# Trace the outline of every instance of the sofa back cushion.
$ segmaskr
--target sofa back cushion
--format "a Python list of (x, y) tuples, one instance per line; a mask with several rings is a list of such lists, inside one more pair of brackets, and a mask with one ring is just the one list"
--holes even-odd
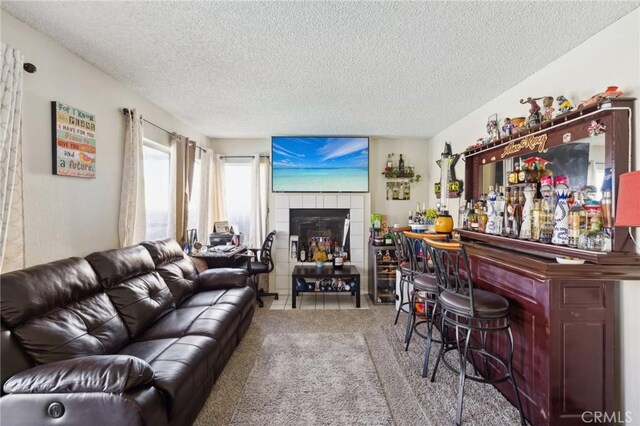
[(175, 308), (172, 294), (163, 280), (155, 270), (155, 266), (149, 253), (143, 246), (133, 246), (125, 248), (109, 250), (90, 254), (86, 258), (96, 272), (111, 301), (124, 321), (132, 339), (136, 337), (160, 317)]
[(0, 277), (1, 284), (0, 307), (2, 320), (6, 327), (10, 328), (24, 350), (36, 364), (41, 364), (89, 355), (101, 355), (114, 353), (129, 341), (128, 334), (123, 321), (118, 315), (114, 306), (103, 291), (97, 276), (87, 261), (81, 258), (69, 258), (8, 273)]
[(156, 266), (156, 270), (164, 280), (173, 295), (175, 304), (179, 305), (187, 298), (192, 295), (195, 291), (194, 281), (197, 276), (197, 272), (192, 260), (185, 254), (178, 243), (172, 239), (143, 242), (142, 244), (149, 252)]

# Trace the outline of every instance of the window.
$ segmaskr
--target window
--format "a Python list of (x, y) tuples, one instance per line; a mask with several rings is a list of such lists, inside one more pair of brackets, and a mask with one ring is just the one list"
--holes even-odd
[(227, 212), (227, 219), (229, 224), (233, 226), (235, 232), (242, 232), (245, 238), (249, 236), (250, 228), (250, 211), (251, 175), (251, 162), (225, 162), (225, 193)]
[(161, 239), (169, 236), (170, 191), (170, 152), (169, 148), (145, 139), (143, 149), (144, 172), (145, 186), (146, 220), (146, 239)]
[[(201, 162), (197, 158), (194, 164), (193, 181), (191, 190), (190, 201), (188, 207), (188, 220), (187, 229), (197, 229), (198, 227), (200, 208), (201, 179)], [(199, 235), (198, 238), (201, 242), (205, 240), (204, 236)]]

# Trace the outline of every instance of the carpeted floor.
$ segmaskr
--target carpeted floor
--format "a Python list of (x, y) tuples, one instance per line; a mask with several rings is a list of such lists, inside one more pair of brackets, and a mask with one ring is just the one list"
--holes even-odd
[[(450, 425), (454, 423), (457, 386), (457, 376), (444, 368), (439, 369), (436, 382), (432, 383), (420, 376), (425, 341), (415, 336), (408, 352), (404, 352), (402, 342), (406, 316), (402, 315), (398, 326), (393, 326), (394, 311), (392, 306), (373, 306), (368, 310), (291, 310), (281, 311), (268, 309), (270, 301), (266, 301), (265, 308), (257, 310), (251, 326), (216, 383), (195, 424), (199, 426), (210, 425), (248, 425), (345, 424)], [(329, 360), (333, 351), (340, 347), (342, 338), (347, 335), (363, 338), (349, 348), (351, 357), (357, 356), (370, 383), (377, 382), (370, 372), (372, 367), (386, 402), (386, 409), (379, 409), (385, 405), (377, 402), (364, 417), (355, 410), (351, 416), (336, 416), (312, 417), (309, 413), (331, 413), (338, 409), (332, 401), (336, 392), (314, 393), (310, 395), (303, 392), (294, 399), (280, 397), (281, 386), (274, 384), (278, 378), (271, 376), (269, 365), (276, 367), (281, 362), (290, 363), (300, 352), (294, 349), (278, 353), (269, 352), (296, 334), (308, 337), (308, 341), (317, 342), (325, 338), (325, 360)], [(518, 411), (492, 386), (466, 381), (463, 425), (518, 425)], [(343, 369), (327, 369), (325, 380), (343, 383), (336, 375), (345, 374)], [(356, 395), (362, 382), (355, 380), (351, 385), (354, 389), (340, 389), (342, 393)], [(290, 381), (289, 371), (276, 369), (284, 382)], [(435, 345), (431, 365), (439, 346)], [(334, 338), (329, 339), (327, 333), (335, 334)], [(265, 353), (259, 357), (262, 347)]]

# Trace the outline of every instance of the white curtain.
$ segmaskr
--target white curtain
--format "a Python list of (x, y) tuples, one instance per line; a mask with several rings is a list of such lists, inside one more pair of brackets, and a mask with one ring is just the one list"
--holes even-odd
[(267, 234), (267, 216), (268, 208), (267, 204), (268, 196), (268, 161), (261, 161), (261, 154), (255, 154), (252, 159), (251, 168), (250, 212), (251, 216), (250, 225), (250, 234), (249, 241), (250, 247), (261, 247)]
[(212, 198), (212, 221), (222, 221), (227, 220), (226, 195), (226, 189), (225, 162), (221, 155), (217, 155), (213, 154), (212, 189), (213, 193)]
[(210, 149), (202, 152), (200, 160), (200, 165), (201, 169), (200, 175), (201, 179), (200, 192), (200, 196), (199, 217), (197, 229), (199, 240), (208, 246), (209, 241), (208, 236), (212, 232), (213, 226), (213, 186), (214, 156)]
[(24, 268), (24, 222), (22, 196), (22, 152), (21, 127), (22, 123), (23, 69), (24, 58), (19, 51), (1, 43), (1, 76), (0, 95), (1, 99), (0, 114), (0, 258), (0, 271), (4, 272)]
[(134, 108), (125, 115), (125, 130), (124, 153), (118, 231), (119, 241), (122, 248), (144, 241), (146, 234), (146, 220), (143, 153), (143, 125), (142, 118)]

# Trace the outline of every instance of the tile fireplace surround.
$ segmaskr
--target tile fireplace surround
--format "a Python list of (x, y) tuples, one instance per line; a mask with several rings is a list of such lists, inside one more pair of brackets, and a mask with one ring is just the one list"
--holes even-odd
[[(275, 290), (282, 294), (288, 294), (291, 289), (291, 273), (297, 262), (290, 259), (289, 247), (290, 209), (349, 209), (350, 221), (350, 246), (349, 261), (359, 269), (361, 276), (361, 283), (362, 295), (366, 294), (367, 288), (365, 262), (365, 241), (366, 237), (365, 219), (365, 196), (361, 194), (277, 194), (275, 198), (275, 223), (276, 235), (274, 260), (275, 264)], [(270, 289), (274, 291), (274, 286), (272, 284)]]

